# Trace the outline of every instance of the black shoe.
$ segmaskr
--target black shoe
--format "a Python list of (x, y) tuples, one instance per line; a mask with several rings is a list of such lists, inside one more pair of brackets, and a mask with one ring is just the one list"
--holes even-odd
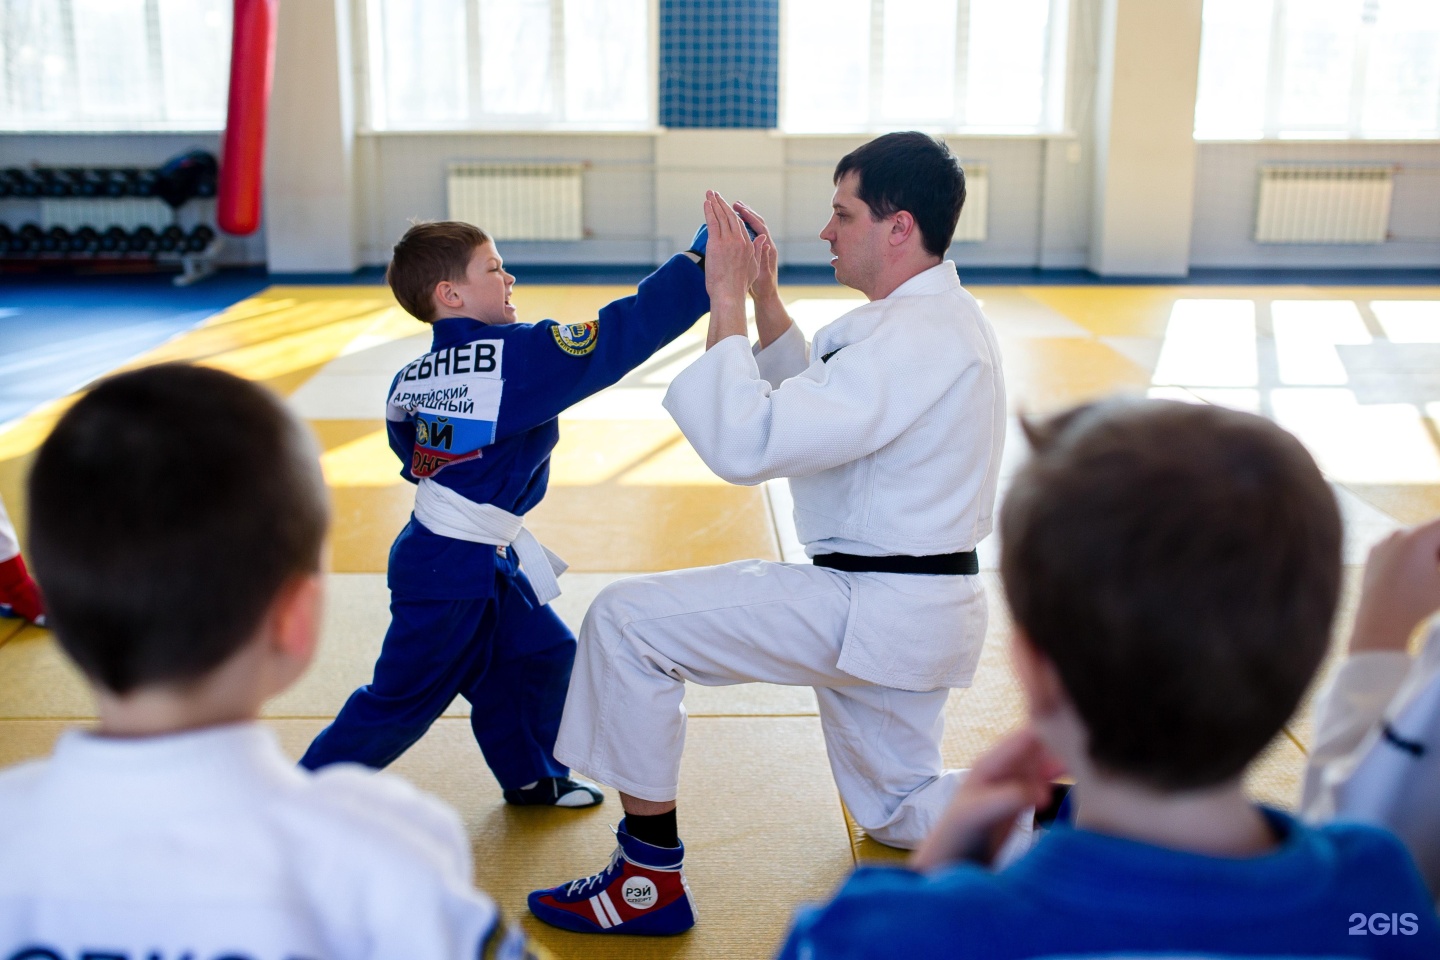
[(584, 808), (599, 805), (604, 799), (601, 790), (592, 783), (568, 777), (549, 777), (518, 789), (504, 790), (504, 799), (508, 804), (522, 806), (553, 806), (569, 808)]

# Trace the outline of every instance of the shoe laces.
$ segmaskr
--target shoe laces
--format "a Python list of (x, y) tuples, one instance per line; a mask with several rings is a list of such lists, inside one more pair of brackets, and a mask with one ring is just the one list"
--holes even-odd
[(582, 895), (593, 886), (603, 888), (623, 859), (623, 849), (617, 845), (608, 864), (599, 872), (589, 877), (575, 880), (566, 886), (566, 896), (577, 896)]

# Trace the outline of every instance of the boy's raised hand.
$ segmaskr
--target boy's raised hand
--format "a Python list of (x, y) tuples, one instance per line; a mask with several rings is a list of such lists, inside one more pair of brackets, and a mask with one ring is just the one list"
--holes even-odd
[(1050, 800), (1050, 782), (1065, 770), (1028, 726), (1001, 740), (971, 768), (939, 822), (910, 858), (909, 867), (924, 872), (967, 860), (988, 865), (1003, 846), (1020, 814), (1029, 808), (1042, 806)]
[(1361, 596), (1349, 647), (1351, 653), (1382, 651), (1404, 652), (1416, 627), (1440, 610), (1440, 517), (1427, 523), (1393, 533), (1372, 548), (1366, 563)]

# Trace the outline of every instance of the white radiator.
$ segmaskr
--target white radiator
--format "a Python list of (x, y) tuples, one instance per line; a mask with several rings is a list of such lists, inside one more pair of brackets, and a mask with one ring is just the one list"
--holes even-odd
[(476, 225), (498, 240), (580, 240), (584, 235), (582, 220), (582, 164), (527, 164), (451, 163), (448, 169), (448, 217)]
[(41, 225), (46, 228), (57, 226), (73, 231), (87, 225), (102, 233), (111, 226), (118, 226), (130, 232), (141, 226), (148, 226), (158, 231), (175, 222), (175, 212), (163, 200), (152, 198), (78, 198), (42, 199), (40, 203)]
[(988, 167), (984, 164), (963, 164), (966, 184), (966, 199), (959, 219), (954, 237), (954, 242), (961, 243), (986, 241), (988, 234)]
[(1270, 165), (1260, 167), (1258, 200), (1254, 239), (1259, 243), (1376, 244), (1386, 241), (1393, 189), (1393, 166), (1387, 165)]

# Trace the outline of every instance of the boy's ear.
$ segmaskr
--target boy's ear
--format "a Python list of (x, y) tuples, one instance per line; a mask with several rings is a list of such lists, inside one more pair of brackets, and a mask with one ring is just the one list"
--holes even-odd
[(1039, 718), (1053, 713), (1070, 702), (1061, 680), (1058, 670), (1052, 660), (1039, 650), (1022, 630), (1017, 627), (1012, 639), (1011, 649), (1014, 668), (1029, 705), (1031, 716)]
[(455, 309), (463, 307), (464, 303), (463, 299), (453, 283), (448, 280), (442, 280), (436, 284), (433, 293), (433, 298), (437, 306), (442, 308)]
[(273, 650), (298, 668), (297, 674), (310, 664), (317, 649), (321, 626), (323, 603), (323, 574), (317, 572), (295, 578), (283, 587), (271, 609), (271, 645)]

